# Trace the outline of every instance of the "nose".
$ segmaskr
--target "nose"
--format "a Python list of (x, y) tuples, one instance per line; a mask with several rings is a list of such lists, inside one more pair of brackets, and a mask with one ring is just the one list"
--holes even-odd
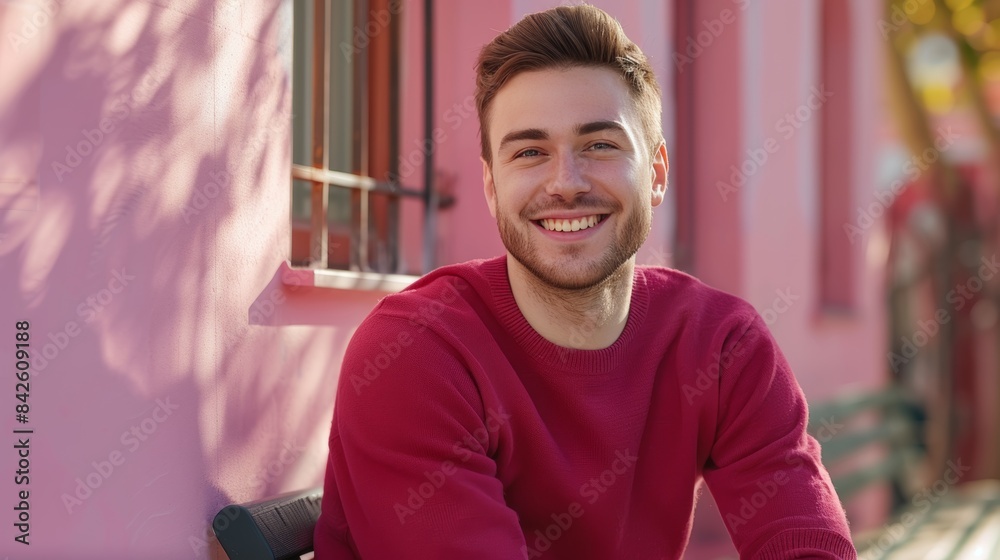
[(566, 200), (571, 200), (580, 194), (586, 193), (591, 190), (587, 176), (588, 161), (571, 152), (562, 152), (555, 157), (553, 163), (552, 177), (548, 182), (546, 190), (547, 194), (560, 197)]

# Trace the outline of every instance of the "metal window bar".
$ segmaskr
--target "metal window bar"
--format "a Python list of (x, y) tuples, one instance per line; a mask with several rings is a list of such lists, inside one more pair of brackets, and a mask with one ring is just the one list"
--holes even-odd
[[(425, 105), (424, 109), (425, 145), (433, 145), (434, 111), (434, 67), (433, 53), (434, 17), (433, 0), (424, 0), (424, 71)], [(427, 273), (435, 267), (436, 261), (435, 249), (436, 245), (436, 211), (438, 207), (435, 185), (434, 150), (429, 150), (425, 162), (424, 193), (424, 240), (423, 272)]]
[[(391, 56), (389, 63), (389, 75), (390, 79), (389, 90), (389, 115), (390, 137), (394, 139), (400, 139), (400, 124), (401, 118), (400, 101), (400, 71), (399, 56)], [(400, 233), (400, 198), (393, 198), (389, 204), (388, 213), (388, 246), (386, 250), (388, 257), (388, 266), (390, 271), (396, 272), (400, 271), (401, 265), (399, 237)], [(388, 177), (395, 179), (399, 177), (399, 159), (400, 155), (399, 142), (393, 141), (389, 147), (389, 162)], [(390, 53), (401, 53), (401, 38), (399, 25), (392, 25), (390, 29)], [(389, 0), (389, 7), (394, 1), (399, 3), (403, 0)]]
[[(330, 38), (329, 22), (326, 13), (326, 0), (314, 0), (312, 85), (311, 121), (312, 125), (312, 166), (323, 171), (329, 167), (326, 147), (329, 103), (329, 76), (327, 60)], [(311, 204), (310, 265), (317, 268), (328, 268), (328, 232), (327, 217), (329, 186), (325, 181), (312, 181)]]
[[(422, 198), (426, 195), (424, 190), (403, 187), (392, 181), (380, 181), (375, 178), (308, 166), (293, 164), (291, 169), (293, 178), (307, 181), (327, 184), (331, 186), (385, 194), (402, 197)], [(447, 206), (453, 199), (442, 199), (440, 206)]]
[[(370, 176), (369, 161), (369, 120), (368, 116), (370, 108), (368, 91), (369, 59), (370, 48), (354, 49), (353, 80), (353, 98), (354, 108), (353, 131), (354, 146), (361, 148), (354, 150), (352, 168), (355, 173), (364, 176)], [(351, 201), (353, 211), (351, 215), (350, 270), (368, 270), (369, 202), (368, 190), (352, 190)], [(365, 0), (355, 0), (354, 19), (353, 29), (365, 30), (370, 10), (369, 3)]]
[[(329, 0), (313, 0), (312, 97), (310, 120), (312, 124), (311, 166), (291, 164), (291, 178), (311, 182), (310, 268), (329, 269), (328, 250), (329, 229), (327, 218), (330, 187), (351, 189), (352, 213), (350, 270), (369, 270), (368, 251), (370, 230), (369, 215), (369, 198), (371, 193), (382, 193), (392, 197), (389, 209), (389, 235), (388, 244), (393, 271), (399, 266), (398, 221), (399, 217), (398, 200), (403, 197), (421, 199), (424, 203), (423, 273), (435, 267), (435, 246), (436, 210), (453, 205), (454, 197), (439, 196), (434, 187), (434, 165), (432, 152), (426, 156), (423, 189), (405, 188), (394, 180), (398, 175), (399, 64), (396, 55), (390, 60), (391, 84), (390, 180), (382, 181), (366, 175), (368, 168), (368, 124), (367, 113), (370, 109), (367, 98), (368, 66), (367, 49), (360, 49), (354, 64), (353, 87), (354, 91), (353, 142), (359, 149), (354, 151), (352, 166), (359, 174), (330, 170), (328, 153), (331, 81), (329, 60), (332, 34), (327, 9)], [(425, 142), (433, 142), (433, 0), (424, 0), (424, 110)], [(362, 30), (365, 26), (369, 3), (365, 0), (356, 0), (356, 25)], [(393, 27), (390, 38), (393, 54), (398, 53), (399, 45), (398, 28)]]

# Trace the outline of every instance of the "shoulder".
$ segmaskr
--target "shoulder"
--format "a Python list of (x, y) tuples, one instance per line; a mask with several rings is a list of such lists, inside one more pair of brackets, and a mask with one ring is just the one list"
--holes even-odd
[(399, 293), (392, 294), (383, 298), (365, 321), (382, 316), (392, 316), (406, 319), (412, 326), (423, 325), (448, 313), (463, 313), (468, 311), (471, 304), (489, 292), (489, 281), (487, 277), (490, 268), (496, 268), (497, 258), (476, 260), (444, 266), (434, 270), (421, 277)]
[(363, 419), (386, 422), (388, 417), (405, 422), (427, 408), (452, 408), (459, 407), (480, 411), (482, 407), (478, 389), (458, 345), (422, 323), (421, 319), (403, 317), (393, 311), (381, 313), (377, 308), (354, 332), (341, 361), (335, 409), (340, 409), (340, 419), (357, 423)]
[(351, 382), (357, 394), (375, 384), (375, 379), (394, 378), (393, 385), (410, 389), (439, 383), (467, 385), (468, 373), (460, 342), (462, 333), (468, 333), (480, 323), (479, 314), (484, 291), (488, 293), (488, 282), (484, 279), (482, 268), (487, 261), (472, 261), (439, 268), (422, 277), (400, 292), (383, 297), (355, 331), (348, 345), (342, 364), (342, 383)]
[(763, 328), (764, 324), (755, 308), (744, 299), (711, 286), (685, 272), (662, 267), (644, 267), (637, 267), (639, 278), (648, 294), (649, 312), (655, 320), (674, 325), (680, 332), (732, 341), (743, 336), (752, 328)]
[[(782, 394), (796, 396), (797, 390), (791, 372), (765, 321), (753, 306), (742, 298), (712, 287), (685, 273), (663, 269), (645, 271), (650, 291), (650, 313), (657, 326), (667, 325), (666, 343), (679, 367), (675, 370), (681, 392), (688, 404), (700, 403), (717, 412), (709, 415), (713, 418), (732, 407), (736, 410), (749, 400), (760, 399), (772, 389), (784, 388)], [(700, 398), (707, 394), (715, 396), (710, 399)]]

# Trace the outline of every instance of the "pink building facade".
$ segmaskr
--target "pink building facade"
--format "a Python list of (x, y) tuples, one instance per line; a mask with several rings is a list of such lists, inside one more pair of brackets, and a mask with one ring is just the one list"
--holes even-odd
[[(355, 328), (388, 288), (380, 290), (290, 269), (290, 77), (292, 0), (26, 1), (0, 5), (0, 108), (0, 330), (7, 339), (0, 356), (8, 371), (1, 463), (10, 476), (19, 467), (18, 438), (29, 438), (25, 481), (6, 476), (1, 483), (0, 554), (20, 558), (225, 558), (210, 534), (210, 520), (222, 506), (320, 484), (341, 356)], [(615, 16), (651, 59), (664, 92), (664, 131), (672, 161), (668, 203), (657, 209), (651, 236), (637, 257), (640, 264), (680, 265), (708, 283), (746, 298), (764, 315), (811, 400), (885, 383), (887, 366), (882, 290), (887, 243), (879, 220), (852, 241), (842, 229), (875, 201), (883, 112), (878, 5), (866, 0), (839, 1), (840, 11), (819, 0), (594, 0)], [(448, 179), (456, 203), (438, 214), (436, 265), (501, 254), (503, 249), (483, 199), (472, 69), (480, 46), (525, 14), (558, 4), (550, 0), (435, 1), (435, 120), (444, 133), (433, 147), (436, 172)], [(402, 90), (419, 92), (420, 1), (403, 1)], [(411, 157), (423, 134), (419, 96), (402, 95), (401, 159)], [(402, 211), (403, 262), (419, 270), (422, 229), (420, 209), (410, 204)], [(29, 332), (30, 387), (14, 390), (17, 333)], [(423, 177), (420, 153), (410, 160), (412, 178)], [(16, 419), (16, 405), (25, 403), (26, 422)], [(26, 527), (30, 546), (14, 540)]]

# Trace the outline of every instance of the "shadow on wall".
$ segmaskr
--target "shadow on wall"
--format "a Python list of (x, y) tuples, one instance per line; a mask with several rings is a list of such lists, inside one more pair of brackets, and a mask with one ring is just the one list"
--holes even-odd
[[(3, 332), (12, 333), (14, 321), (29, 321), (32, 351), (28, 427), (32, 428), (30, 494), (32, 546), (27, 558), (53, 557), (71, 544), (77, 557), (224, 558), (208, 532), (212, 517), (223, 505), (318, 483), (322, 476), (338, 362), (350, 330), (374, 305), (375, 296), (352, 304), (340, 316), (317, 315), (310, 289), (288, 291), (274, 275), (288, 251), (289, 78), (287, 68), (290, 4), (211, 0), (164, 3), (56, 1), (0, 5), (5, 77), (0, 93), (7, 111), (0, 115), (0, 253)], [(275, 306), (271, 316), (253, 320), (266, 299)], [(4, 495), (16, 496), (18, 488), (8, 479)]]

